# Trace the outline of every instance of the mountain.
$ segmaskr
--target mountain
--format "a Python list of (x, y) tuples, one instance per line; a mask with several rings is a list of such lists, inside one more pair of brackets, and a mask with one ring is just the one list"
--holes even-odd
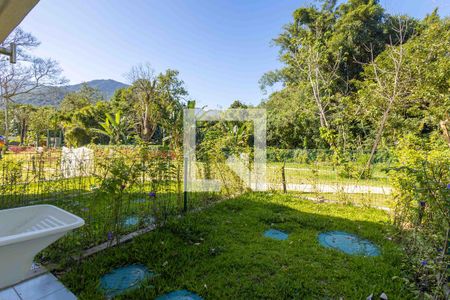
[[(37, 89), (28, 95), (25, 95), (14, 98), (14, 102), (22, 104), (30, 104), (38, 106), (58, 106), (66, 94), (79, 91), (83, 83), (72, 85), (54, 87), (56, 86), (44, 86)], [(126, 84), (110, 79), (106, 80), (102, 79), (85, 82), (89, 86), (98, 89), (106, 100), (109, 100), (113, 95), (116, 90), (128, 86)]]
[[(129, 86), (125, 84), (111, 79), (103, 80), (104, 79), (101, 79), (97, 80), (93, 80), (85, 83), (90, 87), (97, 89), (102, 93), (105, 98), (109, 100), (113, 95), (116, 90), (125, 87)], [(79, 83), (81, 84), (70, 85), (65, 87), (68, 92), (74, 92), (79, 91), (83, 83)]]

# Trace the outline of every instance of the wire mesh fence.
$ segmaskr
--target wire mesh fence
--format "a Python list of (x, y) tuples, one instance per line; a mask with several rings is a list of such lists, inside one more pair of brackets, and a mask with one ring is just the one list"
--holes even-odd
[[(41, 253), (38, 258), (39, 262), (54, 261), (63, 261), (77, 255), (83, 250), (156, 223), (164, 222), (168, 217), (180, 214), (185, 208), (182, 185), (183, 171), (182, 160), (175, 154), (165, 150), (150, 150), (143, 153), (142, 149), (134, 148), (113, 149), (96, 147), (85, 151), (92, 155), (68, 155), (63, 151), (57, 150), (33, 153), (26, 153), (6, 155), (0, 162), (0, 209), (5, 209), (29, 205), (50, 204), (62, 208), (83, 218), (86, 222), (85, 226), (69, 234)], [(106, 191), (102, 188), (107, 180), (114, 180), (114, 176), (109, 169), (110, 163), (120, 158), (128, 165), (134, 165), (137, 172), (129, 180), (127, 188), (120, 192), (120, 198), (115, 197), (115, 191)], [(205, 205), (219, 197), (219, 193), (190, 193), (189, 198), (188, 209), (193, 209)]]
[(270, 189), (287, 191), (299, 193), (305, 197), (325, 201), (332, 201), (357, 204), (368, 206), (389, 207), (392, 203), (392, 187), (389, 181), (389, 171), (392, 161), (392, 155), (388, 152), (379, 151), (374, 155), (369, 168), (367, 164), (371, 153), (365, 151), (349, 151), (345, 153), (335, 153), (330, 150), (304, 149), (268, 149), (267, 179)]
[[(86, 223), (83, 227), (69, 234), (41, 253), (37, 258), (41, 262), (65, 262), (88, 248), (107, 242), (111, 242), (121, 236), (152, 225), (165, 222), (169, 217), (178, 215), (186, 209), (195, 209), (216, 201), (242, 192), (246, 189), (234, 173), (223, 163), (215, 161), (202, 161), (196, 178), (216, 178), (222, 182), (224, 188), (219, 192), (190, 192), (186, 208), (183, 193), (183, 162), (181, 154), (159, 149), (145, 149), (138, 147), (91, 147), (75, 154), (73, 151), (54, 150), (32, 153), (7, 154), (0, 162), (0, 209), (39, 204), (52, 204), (82, 217)], [(298, 193), (301, 198), (334, 201), (340, 201), (375, 206), (389, 206), (390, 196), (390, 187), (387, 172), (390, 163), (388, 155), (377, 154), (369, 176), (357, 176), (367, 153), (353, 154), (339, 165), (333, 159), (333, 153), (316, 150), (290, 150), (268, 149), (267, 182), (269, 189), (282, 190)], [(108, 185), (123, 177), (128, 177), (119, 189), (108, 191)], [(112, 163), (121, 160), (125, 163), (122, 167), (111, 169)]]

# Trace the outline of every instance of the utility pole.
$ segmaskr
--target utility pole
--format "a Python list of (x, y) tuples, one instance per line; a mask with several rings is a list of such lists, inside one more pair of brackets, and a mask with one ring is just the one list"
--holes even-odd
[[(2, 99), (4, 104), (5, 118), (5, 145), (7, 148), (8, 144), (9, 132), (9, 128), (8, 103), (9, 99), (3, 97), (3, 87), (1, 83), (1, 77), (0, 80), (0, 104)], [(14, 43), (10, 43), (10, 48), (0, 47), (0, 54), (6, 55), (9, 56), (9, 60), (11, 64), (15, 64), (17, 60), (17, 51), (16, 44)]]
[(16, 45), (15, 43), (11, 43), (9, 48), (1, 47), (0, 48), (0, 54), (6, 55), (9, 56), (11, 65), (16, 63), (17, 55), (17, 50)]

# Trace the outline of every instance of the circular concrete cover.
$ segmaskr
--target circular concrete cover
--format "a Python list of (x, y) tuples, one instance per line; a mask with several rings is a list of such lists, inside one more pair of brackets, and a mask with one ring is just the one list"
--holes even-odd
[(318, 238), (321, 245), (327, 248), (331, 248), (339, 250), (347, 254), (352, 255), (375, 256), (379, 256), (380, 252), (379, 248), (371, 242), (349, 233), (338, 231), (332, 231), (319, 234)]

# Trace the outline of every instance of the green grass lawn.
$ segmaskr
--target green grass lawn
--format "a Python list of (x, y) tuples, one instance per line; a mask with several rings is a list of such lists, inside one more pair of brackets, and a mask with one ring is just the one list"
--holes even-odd
[[(159, 275), (146, 281), (140, 288), (121, 296), (125, 299), (150, 299), (173, 290), (188, 289), (207, 299), (340, 299), (364, 299), (372, 293), (377, 295), (384, 291), (392, 299), (407, 299), (412, 297), (404, 289), (401, 282), (391, 278), (401, 274), (400, 268), (402, 257), (399, 247), (388, 239), (390, 227), (386, 213), (380, 210), (333, 204), (315, 204), (290, 195), (259, 193), (249, 193), (234, 199), (224, 201), (202, 211), (190, 213), (184, 217), (171, 220), (163, 227), (135, 239), (131, 242), (105, 251), (85, 260), (62, 275), (62, 282), (81, 299), (104, 299), (98, 288), (100, 277), (114, 268), (134, 263), (142, 264)], [(356, 234), (368, 239), (380, 246), (382, 255), (378, 257), (349, 256), (336, 250), (321, 248), (316, 237), (321, 231), (341, 230)], [(278, 241), (265, 238), (262, 233), (271, 227), (289, 232), (288, 241)]]
[(293, 192), (289, 192), (295, 196), (293, 197), (305, 198), (311, 200), (318, 201), (325, 200), (323, 201), (337, 202), (341, 204), (352, 204), (357, 206), (374, 207), (382, 207), (393, 208), (395, 203), (392, 196), (388, 195), (376, 194), (358, 194), (336, 193), (318, 193), (320, 194), (313, 193)]

